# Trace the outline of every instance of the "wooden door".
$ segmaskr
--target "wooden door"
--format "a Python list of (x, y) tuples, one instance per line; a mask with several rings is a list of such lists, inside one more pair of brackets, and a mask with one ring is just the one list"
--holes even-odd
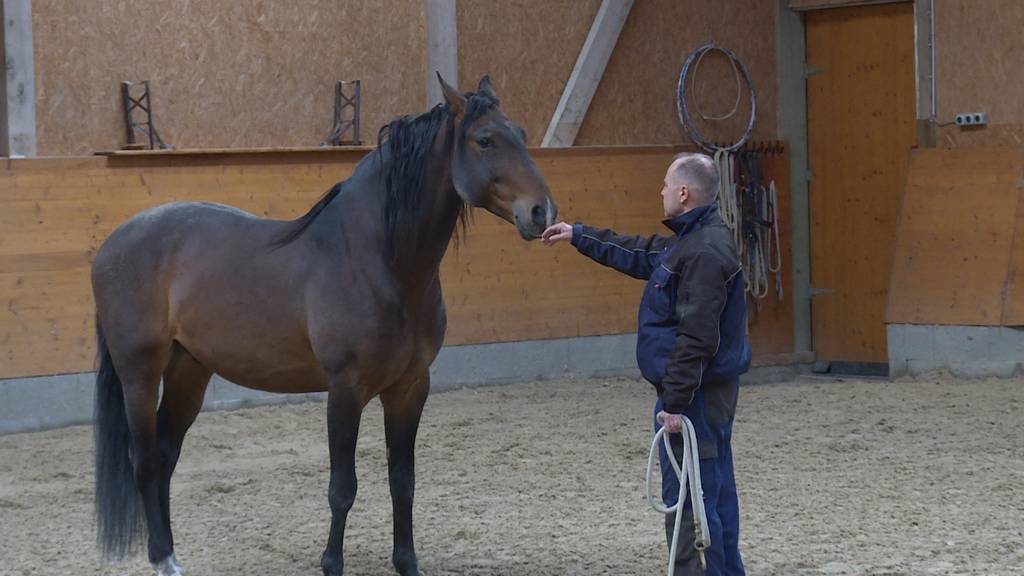
[(885, 311), (889, 272), (909, 149), (915, 144), (915, 47), (913, 3), (902, 3), (811, 11), (806, 14), (806, 43), (808, 71), (808, 140), (810, 171), (810, 220), (813, 348), (821, 360), (879, 363), (887, 362)]

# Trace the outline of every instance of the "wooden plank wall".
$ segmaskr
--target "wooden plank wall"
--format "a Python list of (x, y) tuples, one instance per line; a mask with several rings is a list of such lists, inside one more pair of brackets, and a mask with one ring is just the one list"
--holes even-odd
[[(301, 214), (331, 185), (349, 174), (366, 150), (319, 150), (285, 152), (183, 153), (136, 157), (3, 160), (0, 172), (0, 378), (89, 371), (92, 367), (94, 350), (93, 307), (89, 284), (89, 265), (96, 248), (118, 223), (147, 207), (174, 200), (210, 200), (235, 205), (259, 215), (286, 219)], [(478, 209), (465, 244), (451, 249), (441, 268), (449, 314), (448, 345), (635, 332), (636, 307), (644, 284), (591, 263), (567, 245), (551, 248), (522, 241), (510, 225)], [(565, 218), (635, 233), (659, 232), (661, 205), (659, 192), (664, 171), (676, 150), (670, 147), (533, 150)], [(792, 352), (791, 305), (778, 305), (768, 300), (752, 330), (756, 353)], [(783, 213), (788, 215), (788, 187), (781, 189)], [(784, 253), (788, 255), (788, 227), (784, 232)]]
[(913, 151), (903, 200), (892, 268), (887, 319), (888, 323), (999, 326), (1024, 326), (1024, 149), (962, 149), (922, 149)]
[(905, 3), (814, 11), (807, 14), (807, 63), (820, 71), (808, 78), (808, 152), (812, 177), (809, 184), (811, 282), (814, 287), (833, 291), (812, 300), (813, 348), (819, 359), (885, 363), (887, 356), (885, 317), (887, 288), (901, 194), (905, 181), (908, 150), (916, 143), (913, 5)]

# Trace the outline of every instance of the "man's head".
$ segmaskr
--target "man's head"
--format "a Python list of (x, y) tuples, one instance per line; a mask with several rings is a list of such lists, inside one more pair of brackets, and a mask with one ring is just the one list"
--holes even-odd
[(712, 159), (706, 155), (698, 153), (682, 153), (676, 156), (666, 173), (663, 188), (661, 192), (665, 216), (671, 218), (681, 215), (701, 206), (713, 203), (717, 198), (719, 183), (719, 176), (717, 168)]

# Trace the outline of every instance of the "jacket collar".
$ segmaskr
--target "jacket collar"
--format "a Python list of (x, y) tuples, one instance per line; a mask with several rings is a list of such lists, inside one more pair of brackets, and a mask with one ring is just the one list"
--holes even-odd
[(673, 231), (677, 235), (683, 235), (695, 228), (702, 227), (709, 217), (717, 215), (719, 211), (717, 203), (707, 205), (696, 208), (684, 214), (668, 219), (663, 220), (663, 224)]

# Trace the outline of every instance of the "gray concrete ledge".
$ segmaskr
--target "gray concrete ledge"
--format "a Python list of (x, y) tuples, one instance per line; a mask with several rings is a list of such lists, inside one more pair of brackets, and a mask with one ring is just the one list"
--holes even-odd
[[(434, 392), (470, 386), (492, 385), (543, 379), (603, 377), (640, 377), (635, 360), (636, 334), (443, 347), (430, 370), (432, 386)], [(39, 430), (92, 422), (94, 373), (82, 373), (51, 376), (0, 380), (0, 434)], [(284, 395), (246, 389), (215, 376), (208, 387), (203, 410), (226, 410), (262, 405), (325, 400), (326, 393)]]
[(890, 377), (915, 376), (943, 369), (961, 378), (1011, 377), (1024, 371), (1024, 328), (1003, 327), (891, 324), (887, 327)]
[[(602, 336), (443, 347), (430, 370), (432, 391), (436, 392), (466, 387), (494, 385), (537, 380), (618, 377), (641, 378), (635, 359), (636, 334)], [(91, 422), (93, 409), (94, 373), (82, 373), (41, 377), (0, 380), (0, 434), (41, 430)], [(326, 400), (326, 393), (284, 395), (246, 389), (215, 376), (208, 388), (204, 402), (204, 410), (227, 410), (263, 405)], [(743, 380), (743, 384), (759, 384), (791, 380), (810, 372), (807, 364), (757, 366)]]

